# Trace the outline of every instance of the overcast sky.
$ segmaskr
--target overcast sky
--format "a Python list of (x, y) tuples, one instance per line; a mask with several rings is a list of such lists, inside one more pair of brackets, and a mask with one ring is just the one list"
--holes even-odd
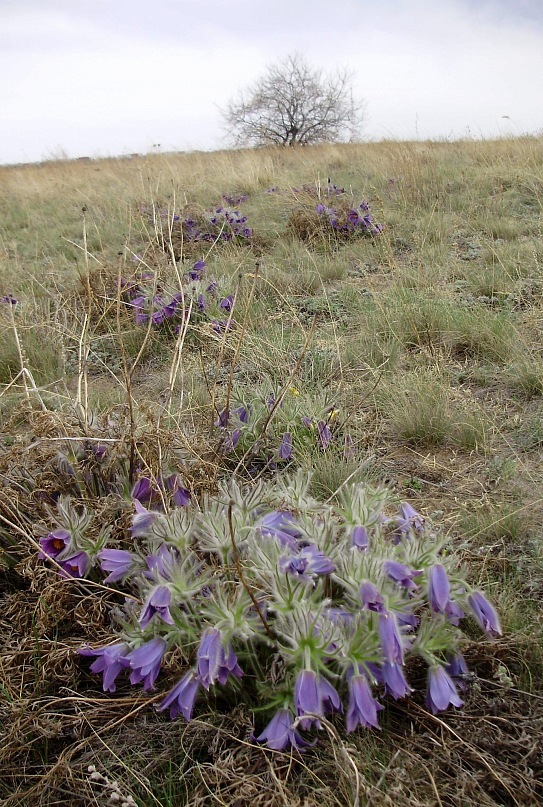
[(355, 91), (366, 101), (365, 139), (487, 137), (543, 131), (543, 0), (0, 0), (0, 163), (37, 161), (55, 156), (103, 156), (150, 151), (156, 143), (164, 150), (212, 149), (225, 147), (218, 109), (271, 64), (294, 52), (302, 53), (312, 66), (330, 70), (343, 65), (355, 70)]

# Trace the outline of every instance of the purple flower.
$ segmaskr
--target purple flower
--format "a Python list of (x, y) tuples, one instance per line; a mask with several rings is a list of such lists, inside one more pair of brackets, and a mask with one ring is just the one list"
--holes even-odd
[(360, 596), (363, 609), (379, 613), (386, 613), (385, 600), (374, 584), (366, 580), (360, 585)]
[(447, 656), (447, 663), (445, 666), (446, 673), (453, 678), (460, 689), (465, 689), (466, 687), (465, 678), (470, 674), (465, 660), (462, 654), (458, 652)]
[(366, 550), (369, 544), (367, 531), (365, 527), (361, 525), (357, 525), (352, 528), (351, 535), (351, 544), (361, 550)]
[(435, 612), (444, 614), (449, 603), (450, 599), (450, 584), (444, 567), (440, 564), (434, 564), (429, 570), (429, 600), (431, 609)]
[(231, 410), (231, 414), (237, 416), (242, 423), (247, 424), (249, 417), (249, 409), (242, 405)]
[(343, 707), (338, 692), (329, 682), (329, 681), (321, 676), (319, 676), (319, 689), (322, 706), (324, 713), (335, 712), (343, 713)]
[(149, 502), (154, 497), (155, 493), (150, 479), (145, 477), (141, 477), (134, 486), (131, 493), (132, 498), (142, 503)]
[(288, 511), (272, 511), (264, 516), (256, 526), (263, 537), (272, 537), (278, 540), (282, 546), (287, 546), (295, 552), (299, 548), (296, 540), (301, 534), (296, 524), (293, 514)]
[(395, 700), (408, 696), (413, 691), (406, 681), (403, 670), (401, 665), (397, 663), (384, 662), (380, 670), (380, 678), (384, 686), (385, 692), (392, 695)]
[(298, 716), (309, 714), (317, 716), (303, 719), (299, 722), (300, 727), (304, 729), (310, 729), (314, 722), (316, 727), (320, 729), (320, 723), (317, 718), (324, 715), (323, 705), (319, 687), (319, 680), (315, 672), (308, 670), (303, 670), (299, 672), (296, 680), (294, 696), (294, 705)]
[(58, 529), (51, 532), (45, 537), (40, 538), (39, 542), (41, 548), (38, 557), (41, 560), (48, 558), (56, 559), (67, 547), (71, 540), (71, 536), (70, 532), (64, 529)]
[(205, 268), (206, 264), (203, 260), (199, 260), (194, 264), (192, 268), (189, 272), (189, 278), (194, 281), (200, 280), (205, 272)]
[(227, 297), (223, 298), (220, 302), (219, 306), (226, 311), (229, 312), (233, 309), (234, 299), (233, 295), (228, 295)]
[(454, 682), (442, 666), (434, 666), (429, 668), (426, 701), (427, 707), (435, 714), (448, 708), (451, 704), (457, 707), (461, 707), (464, 703), (459, 697)]
[(157, 637), (147, 642), (146, 642), (126, 656), (126, 662), (132, 671), (130, 675), (130, 683), (135, 684), (143, 682), (143, 687), (144, 691), (152, 689), (159, 673), (162, 660), (167, 646), (165, 641), (161, 637)]
[(224, 648), (221, 632), (217, 629), (207, 629), (203, 635), (197, 653), (197, 659), (198, 679), (207, 690), (218, 681), (221, 685), (225, 684), (230, 674), (240, 677), (244, 674), (238, 664), (237, 657), (229, 644)]
[(138, 499), (134, 499), (134, 504), (136, 512), (132, 517), (132, 522), (131, 533), (132, 537), (139, 537), (145, 534), (156, 518), (158, 514), (148, 510), (142, 505)]
[(390, 578), (409, 591), (414, 591), (418, 589), (418, 586), (412, 580), (422, 574), (422, 572), (418, 570), (412, 570), (400, 562), (388, 560), (383, 565), (385, 571)]
[(322, 449), (325, 450), (327, 449), (332, 439), (332, 435), (331, 431), (329, 427), (325, 421), (318, 421), (318, 434)]
[(195, 672), (190, 670), (168, 694), (158, 707), (158, 711), (163, 711), (169, 707), (170, 711), (170, 718), (174, 719), (181, 713), (187, 721), (191, 720), (193, 710), (200, 683)]
[(173, 567), (176, 565), (176, 558), (175, 549), (166, 547), (163, 543), (159, 548), (156, 555), (152, 554), (146, 557), (146, 563), (150, 573), (145, 572), (144, 576), (150, 580), (156, 579), (157, 575), (165, 579), (170, 580)]
[(98, 556), (101, 562), (101, 567), (102, 571), (111, 573), (105, 578), (104, 582), (109, 583), (116, 582), (131, 573), (134, 569), (138, 567), (140, 560), (138, 556), (126, 550), (108, 549), (99, 551)]
[(292, 453), (292, 436), (288, 431), (283, 435), (279, 449), (279, 458), (283, 460), (290, 460)]
[(370, 727), (379, 728), (377, 716), (377, 712), (385, 708), (373, 697), (370, 685), (367, 679), (364, 675), (353, 675), (349, 681), (349, 703), (346, 718), (346, 724), (347, 732), (351, 732), (359, 725), (369, 728)]
[(396, 519), (396, 529), (402, 536), (408, 533), (411, 528), (420, 533), (424, 528), (424, 521), (420, 514), (408, 503), (402, 503), (400, 509), (401, 517)]
[(64, 559), (60, 563), (61, 569), (60, 574), (65, 577), (80, 578), (84, 577), (90, 565), (90, 559), (88, 555), (85, 551), (80, 551), (69, 557)]
[(232, 451), (238, 443), (241, 436), (241, 429), (234, 429), (231, 434), (226, 437), (224, 443), (224, 448), (226, 452)]
[(456, 602), (449, 600), (445, 610), (446, 617), (450, 623), (456, 626), (459, 625), (460, 620), (465, 616), (464, 612)]
[(312, 744), (305, 741), (301, 736), (297, 730), (293, 730), (294, 716), (288, 708), (283, 708), (278, 710), (259, 736), (253, 739), (261, 743), (265, 742), (270, 749), (278, 751), (284, 750), (290, 747), (299, 750)]
[(80, 655), (87, 656), (97, 656), (96, 660), (91, 664), (90, 669), (93, 673), (103, 673), (103, 691), (116, 692), (115, 680), (121, 671), (127, 666), (126, 659), (129, 648), (129, 645), (125, 642), (121, 642), (92, 650), (88, 645), (78, 651)]
[(304, 579), (312, 579), (314, 576), (322, 574), (326, 575), (334, 571), (336, 567), (328, 557), (314, 545), (305, 546), (296, 556), (289, 556), (280, 558), (279, 563), (279, 568), (282, 573), (288, 573)]
[(379, 613), (378, 631), (384, 660), (393, 663), (403, 664), (403, 644), (396, 619), (392, 612)]
[(180, 476), (177, 474), (172, 474), (165, 480), (170, 491), (173, 491), (173, 500), (176, 505), (181, 507), (189, 505), (191, 501), (191, 497), (189, 491), (182, 486)]
[(490, 634), (501, 635), (502, 632), (499, 618), (494, 608), (480, 591), (475, 591), (468, 596), (468, 603), (477, 622), (484, 631)]
[(171, 600), (171, 591), (166, 585), (159, 585), (151, 591), (144, 604), (139, 620), (142, 630), (156, 614), (165, 624), (173, 625), (174, 621), (171, 615), (169, 608)]
[(12, 296), (11, 294), (3, 295), (0, 299), (0, 303), (2, 303), (9, 304), (14, 306), (18, 303), (17, 299)]

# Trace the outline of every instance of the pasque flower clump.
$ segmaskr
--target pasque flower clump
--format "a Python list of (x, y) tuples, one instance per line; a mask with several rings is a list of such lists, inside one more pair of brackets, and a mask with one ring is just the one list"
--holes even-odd
[[(460, 695), (467, 679), (467, 668), (461, 652), (464, 624), (472, 619), (491, 637), (501, 633), (498, 615), (484, 594), (468, 585), (456, 553), (445, 549), (445, 540), (408, 504), (394, 505), (390, 491), (361, 484), (345, 484), (336, 503), (316, 501), (309, 493), (310, 478), (300, 471), (295, 475), (241, 487), (232, 480), (198, 504), (192, 501), (149, 509), (135, 498), (130, 551), (102, 546), (94, 554), (110, 584), (131, 595), (113, 613), (117, 636), (109, 645), (80, 651), (95, 658), (90, 670), (102, 674), (104, 691), (114, 691), (120, 677), (147, 690), (154, 689), (164, 661), (172, 652), (181, 663), (181, 674), (159, 704), (159, 710), (190, 720), (199, 699), (218, 687), (236, 698), (269, 710), (270, 720), (253, 739), (273, 749), (303, 749), (312, 741), (304, 732), (321, 729), (327, 716), (345, 714), (347, 732), (362, 727), (378, 728), (383, 695), (404, 699), (415, 690), (409, 674), (409, 659), (420, 657), (428, 667), (426, 703), (433, 712), (463, 705)], [(44, 539), (41, 551), (59, 559), (68, 547), (66, 530), (60, 527)]]

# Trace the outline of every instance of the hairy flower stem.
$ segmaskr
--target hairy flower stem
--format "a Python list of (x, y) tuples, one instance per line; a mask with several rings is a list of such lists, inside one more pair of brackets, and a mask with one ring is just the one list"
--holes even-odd
[(260, 608), (259, 604), (252, 590), (245, 580), (242, 569), (239, 554), (235, 540), (235, 536), (232, 517), (232, 513), (233, 501), (228, 504), (228, 521), (231, 540), (235, 564), (239, 579), (254, 605), (265, 629), (269, 637), (275, 642), (276, 638)]

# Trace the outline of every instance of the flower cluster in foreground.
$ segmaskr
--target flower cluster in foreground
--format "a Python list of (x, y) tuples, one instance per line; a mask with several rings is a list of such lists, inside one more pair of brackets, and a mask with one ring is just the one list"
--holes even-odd
[[(310, 479), (299, 471), (296, 476), (241, 488), (233, 480), (197, 506), (183, 493), (165, 508), (147, 498), (147, 507), (135, 496), (130, 549), (100, 546), (92, 556), (106, 574), (106, 583), (129, 595), (114, 614), (118, 637), (105, 647), (81, 649), (83, 655), (92, 657), (91, 671), (103, 675), (103, 690), (113, 692), (120, 676), (147, 691), (154, 688), (166, 656), (181, 664), (181, 675), (159, 704), (159, 710), (190, 720), (198, 700), (219, 686), (227, 697), (268, 708), (271, 720), (253, 739), (273, 749), (302, 749), (311, 742), (305, 732), (321, 729), (327, 715), (344, 714), (346, 729), (378, 728), (383, 695), (404, 699), (413, 692), (408, 660), (419, 656), (427, 666), (426, 703), (433, 713), (462, 704), (460, 693), (467, 671), (461, 651), (463, 623), (471, 618), (490, 636), (501, 634), (498, 615), (483, 593), (468, 586), (455, 554), (444, 550), (444, 541), (409, 504), (403, 503), (395, 512), (389, 491), (358, 484), (344, 485), (338, 504), (318, 502), (309, 493)], [(42, 540), (42, 553), (60, 559), (69, 537), (59, 527)], [(133, 491), (145, 499), (146, 485)]]

